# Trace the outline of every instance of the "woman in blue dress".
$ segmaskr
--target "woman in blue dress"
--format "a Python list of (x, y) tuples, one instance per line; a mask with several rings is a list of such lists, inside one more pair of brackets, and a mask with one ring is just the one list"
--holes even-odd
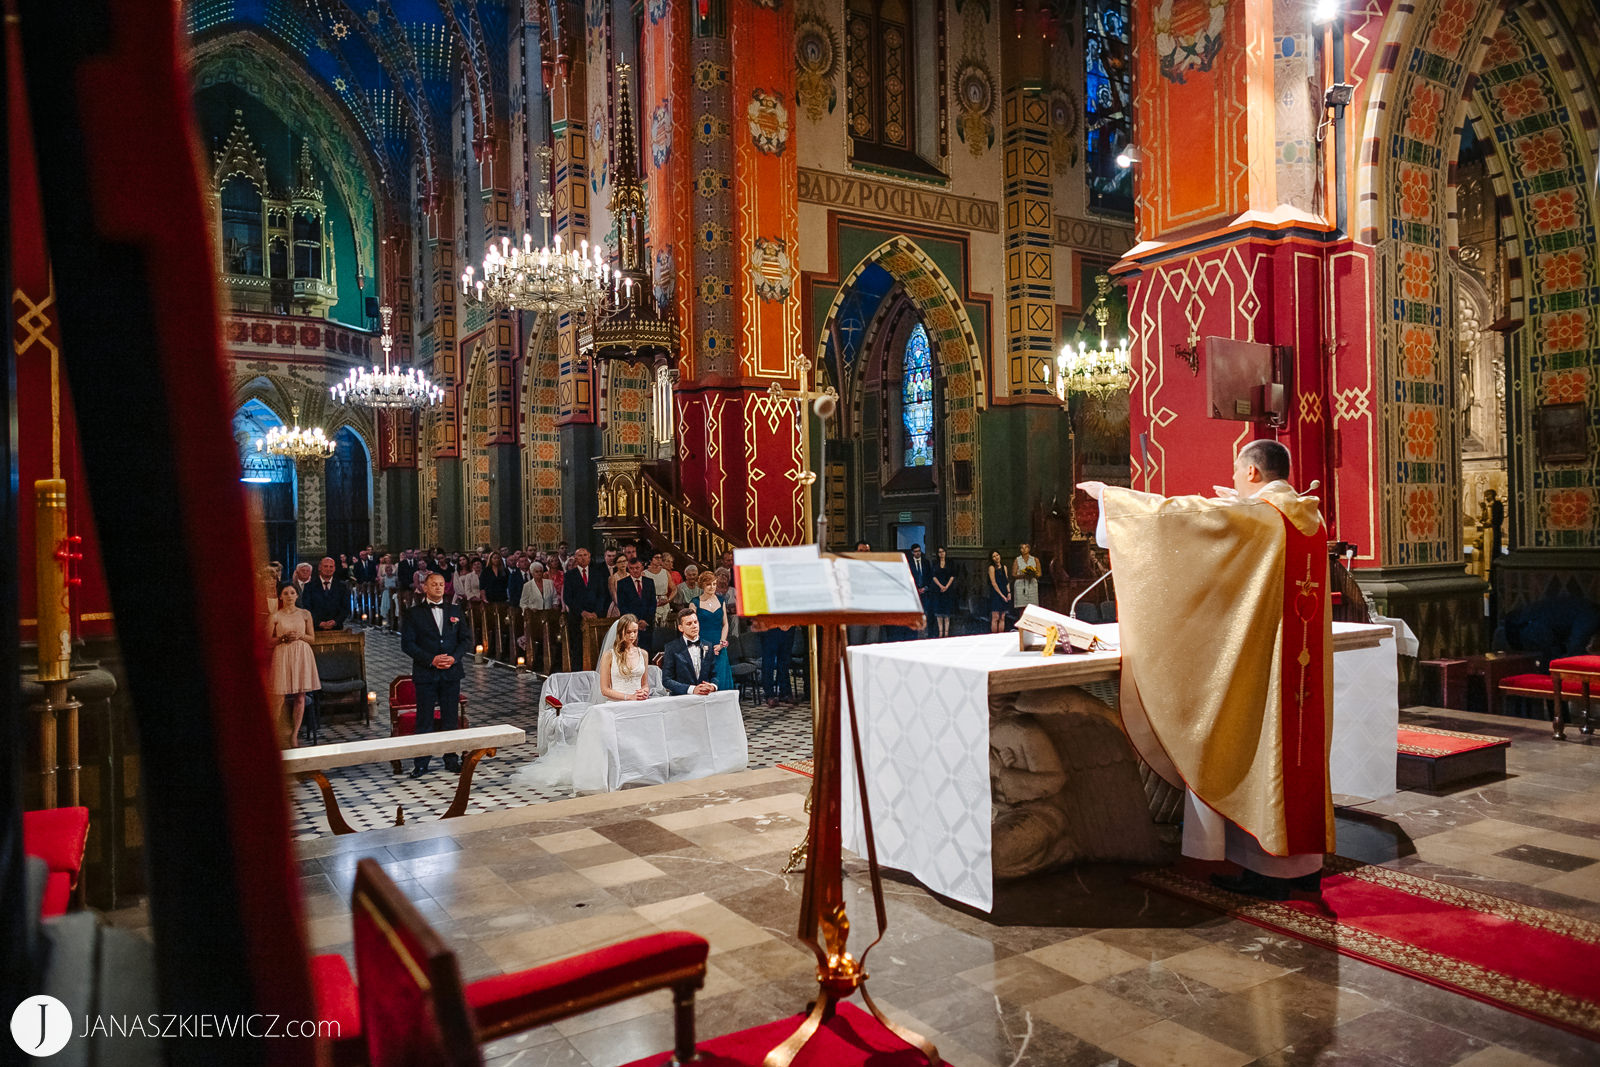
[(712, 570), (701, 571), (699, 578), (700, 596), (694, 601), (700, 624), (701, 640), (712, 645), (714, 671), (713, 678), (719, 689), (736, 689), (728, 651), (731, 630), (730, 623), (723, 599), (717, 593), (717, 576)]
[(1004, 632), (1007, 614), (1011, 611), (1013, 601), (1012, 597), (1011, 576), (998, 550), (991, 552), (987, 573), (990, 588), (989, 599), (991, 622), (991, 632)]

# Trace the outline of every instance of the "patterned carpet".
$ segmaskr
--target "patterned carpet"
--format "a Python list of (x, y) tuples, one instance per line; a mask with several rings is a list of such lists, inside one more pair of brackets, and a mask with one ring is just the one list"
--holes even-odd
[[(475, 772), (469, 813), (500, 811), (566, 798), (568, 794), (539, 790), (512, 782), (513, 774), (537, 754), (535, 742), (538, 698), (543, 678), (498, 664), (476, 665), (468, 662), (463, 686), (472, 725), (510, 724), (524, 729), (529, 741), (481, 760)], [(392, 774), (387, 764), (369, 764), (328, 773), (345, 820), (358, 831), (394, 825), (397, 807), (403, 809), (407, 823), (436, 819), (451, 803), (458, 779), (434, 760), (432, 773), (421, 779), (410, 779), (408, 764), (401, 775)], [(743, 705), (751, 770), (811, 757), (811, 723), (809, 707), (768, 707), (748, 702)], [(367, 685), (378, 697), (370, 725), (344, 716), (322, 725), (321, 738), (325, 744), (388, 736), (387, 690), (392, 677), (410, 672), (409, 660), (401, 654), (398, 635), (373, 628), (366, 631)], [(312, 782), (297, 782), (290, 785), (291, 834), (300, 841), (330, 834), (320, 794)]]

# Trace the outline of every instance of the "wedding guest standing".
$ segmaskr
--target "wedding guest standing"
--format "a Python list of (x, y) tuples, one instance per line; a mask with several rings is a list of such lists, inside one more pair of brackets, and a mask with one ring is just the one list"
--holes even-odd
[(936, 623), (938, 637), (948, 637), (956, 598), (954, 587), (957, 573), (948, 557), (946, 548), (942, 546), (937, 549), (936, 558), (930, 570), (930, 577), (932, 585), (932, 609)]
[(310, 612), (297, 606), (298, 596), (293, 582), (282, 585), (278, 592), (278, 608), (269, 618), (269, 632), (273, 647), (268, 689), (277, 697), (290, 723), (287, 747), (296, 747), (303, 719), (307, 693), (319, 690), (321, 685), (312, 648), (314, 629)]
[(998, 550), (992, 550), (987, 571), (987, 577), (990, 590), (989, 594), (991, 626), (991, 632), (1004, 632), (1007, 613), (1012, 609), (1012, 590), (1009, 572)]
[(699, 617), (702, 640), (711, 644), (714, 661), (714, 679), (719, 689), (736, 689), (736, 684), (732, 674), (728, 651), (731, 635), (729, 616), (724, 599), (718, 593), (718, 575), (711, 570), (700, 574), (700, 595), (694, 603)]
[(1013, 561), (1014, 594), (1013, 603), (1018, 610), (1030, 605), (1038, 605), (1038, 582), (1042, 569), (1040, 561), (1031, 555), (1031, 546), (1027, 543), (1021, 543), (1019, 555)]

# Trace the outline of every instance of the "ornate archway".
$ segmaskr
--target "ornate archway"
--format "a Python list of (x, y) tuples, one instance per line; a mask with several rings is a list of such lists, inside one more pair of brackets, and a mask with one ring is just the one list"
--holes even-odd
[[(842, 277), (815, 341), (814, 364), (825, 369), (830, 334), (851, 291), (866, 270), (876, 265), (886, 271), (913, 307), (927, 331), (939, 372), (942, 400), (941, 418), (945, 444), (940, 465), (944, 484), (956, 490), (948, 494), (946, 522), (950, 547), (976, 548), (982, 546), (981, 494), (975, 473), (978, 454), (978, 412), (987, 406), (983, 382), (982, 350), (958, 291), (938, 265), (909, 237), (895, 235), (867, 253)], [(838, 434), (844, 421), (836, 418), (831, 425)]]
[(1595, 248), (1595, 105), (1539, 0), (1509, 8), (1463, 0), (1428, 0), (1390, 12), (1371, 78), (1358, 191), (1360, 236), (1378, 250), (1376, 378), (1386, 386), (1380, 406), (1379, 469), (1394, 488), (1383, 500), (1383, 559), (1401, 565), (1453, 563), (1461, 558), (1461, 442), (1458, 418), (1459, 310), (1450, 264), (1454, 236), (1452, 170), (1458, 134), (1470, 111), (1482, 116), (1481, 138), (1491, 146), (1489, 169), (1507, 219), (1511, 256), (1503, 329), (1506, 348), (1512, 542), (1524, 548), (1600, 548), (1599, 456), (1577, 465), (1542, 462), (1535, 444), (1538, 407), (1568, 399), (1600, 411), (1595, 349), (1600, 330), (1600, 259)]

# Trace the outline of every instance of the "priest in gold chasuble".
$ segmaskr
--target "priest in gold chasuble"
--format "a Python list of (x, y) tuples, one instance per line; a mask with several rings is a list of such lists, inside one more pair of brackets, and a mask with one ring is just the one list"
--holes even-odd
[(1256, 441), (1242, 449), (1234, 469), (1234, 496), (1170, 498), (1087, 482), (1082, 488), (1101, 500), (1101, 543), (1109, 548), (1116, 586), (1122, 661), (1120, 710), (1124, 728), (1141, 757), (1167, 781), (1187, 787), (1183, 853), (1196, 859), (1229, 859), (1246, 869), (1243, 880), (1221, 880), (1228, 887), (1282, 899), (1291, 887), (1312, 888), (1326, 852), (1335, 848), (1328, 764), (1332, 699), (1331, 627), (1326, 540), (1317, 498), (1300, 496), (1288, 483), (1289, 452), (1275, 441)]

